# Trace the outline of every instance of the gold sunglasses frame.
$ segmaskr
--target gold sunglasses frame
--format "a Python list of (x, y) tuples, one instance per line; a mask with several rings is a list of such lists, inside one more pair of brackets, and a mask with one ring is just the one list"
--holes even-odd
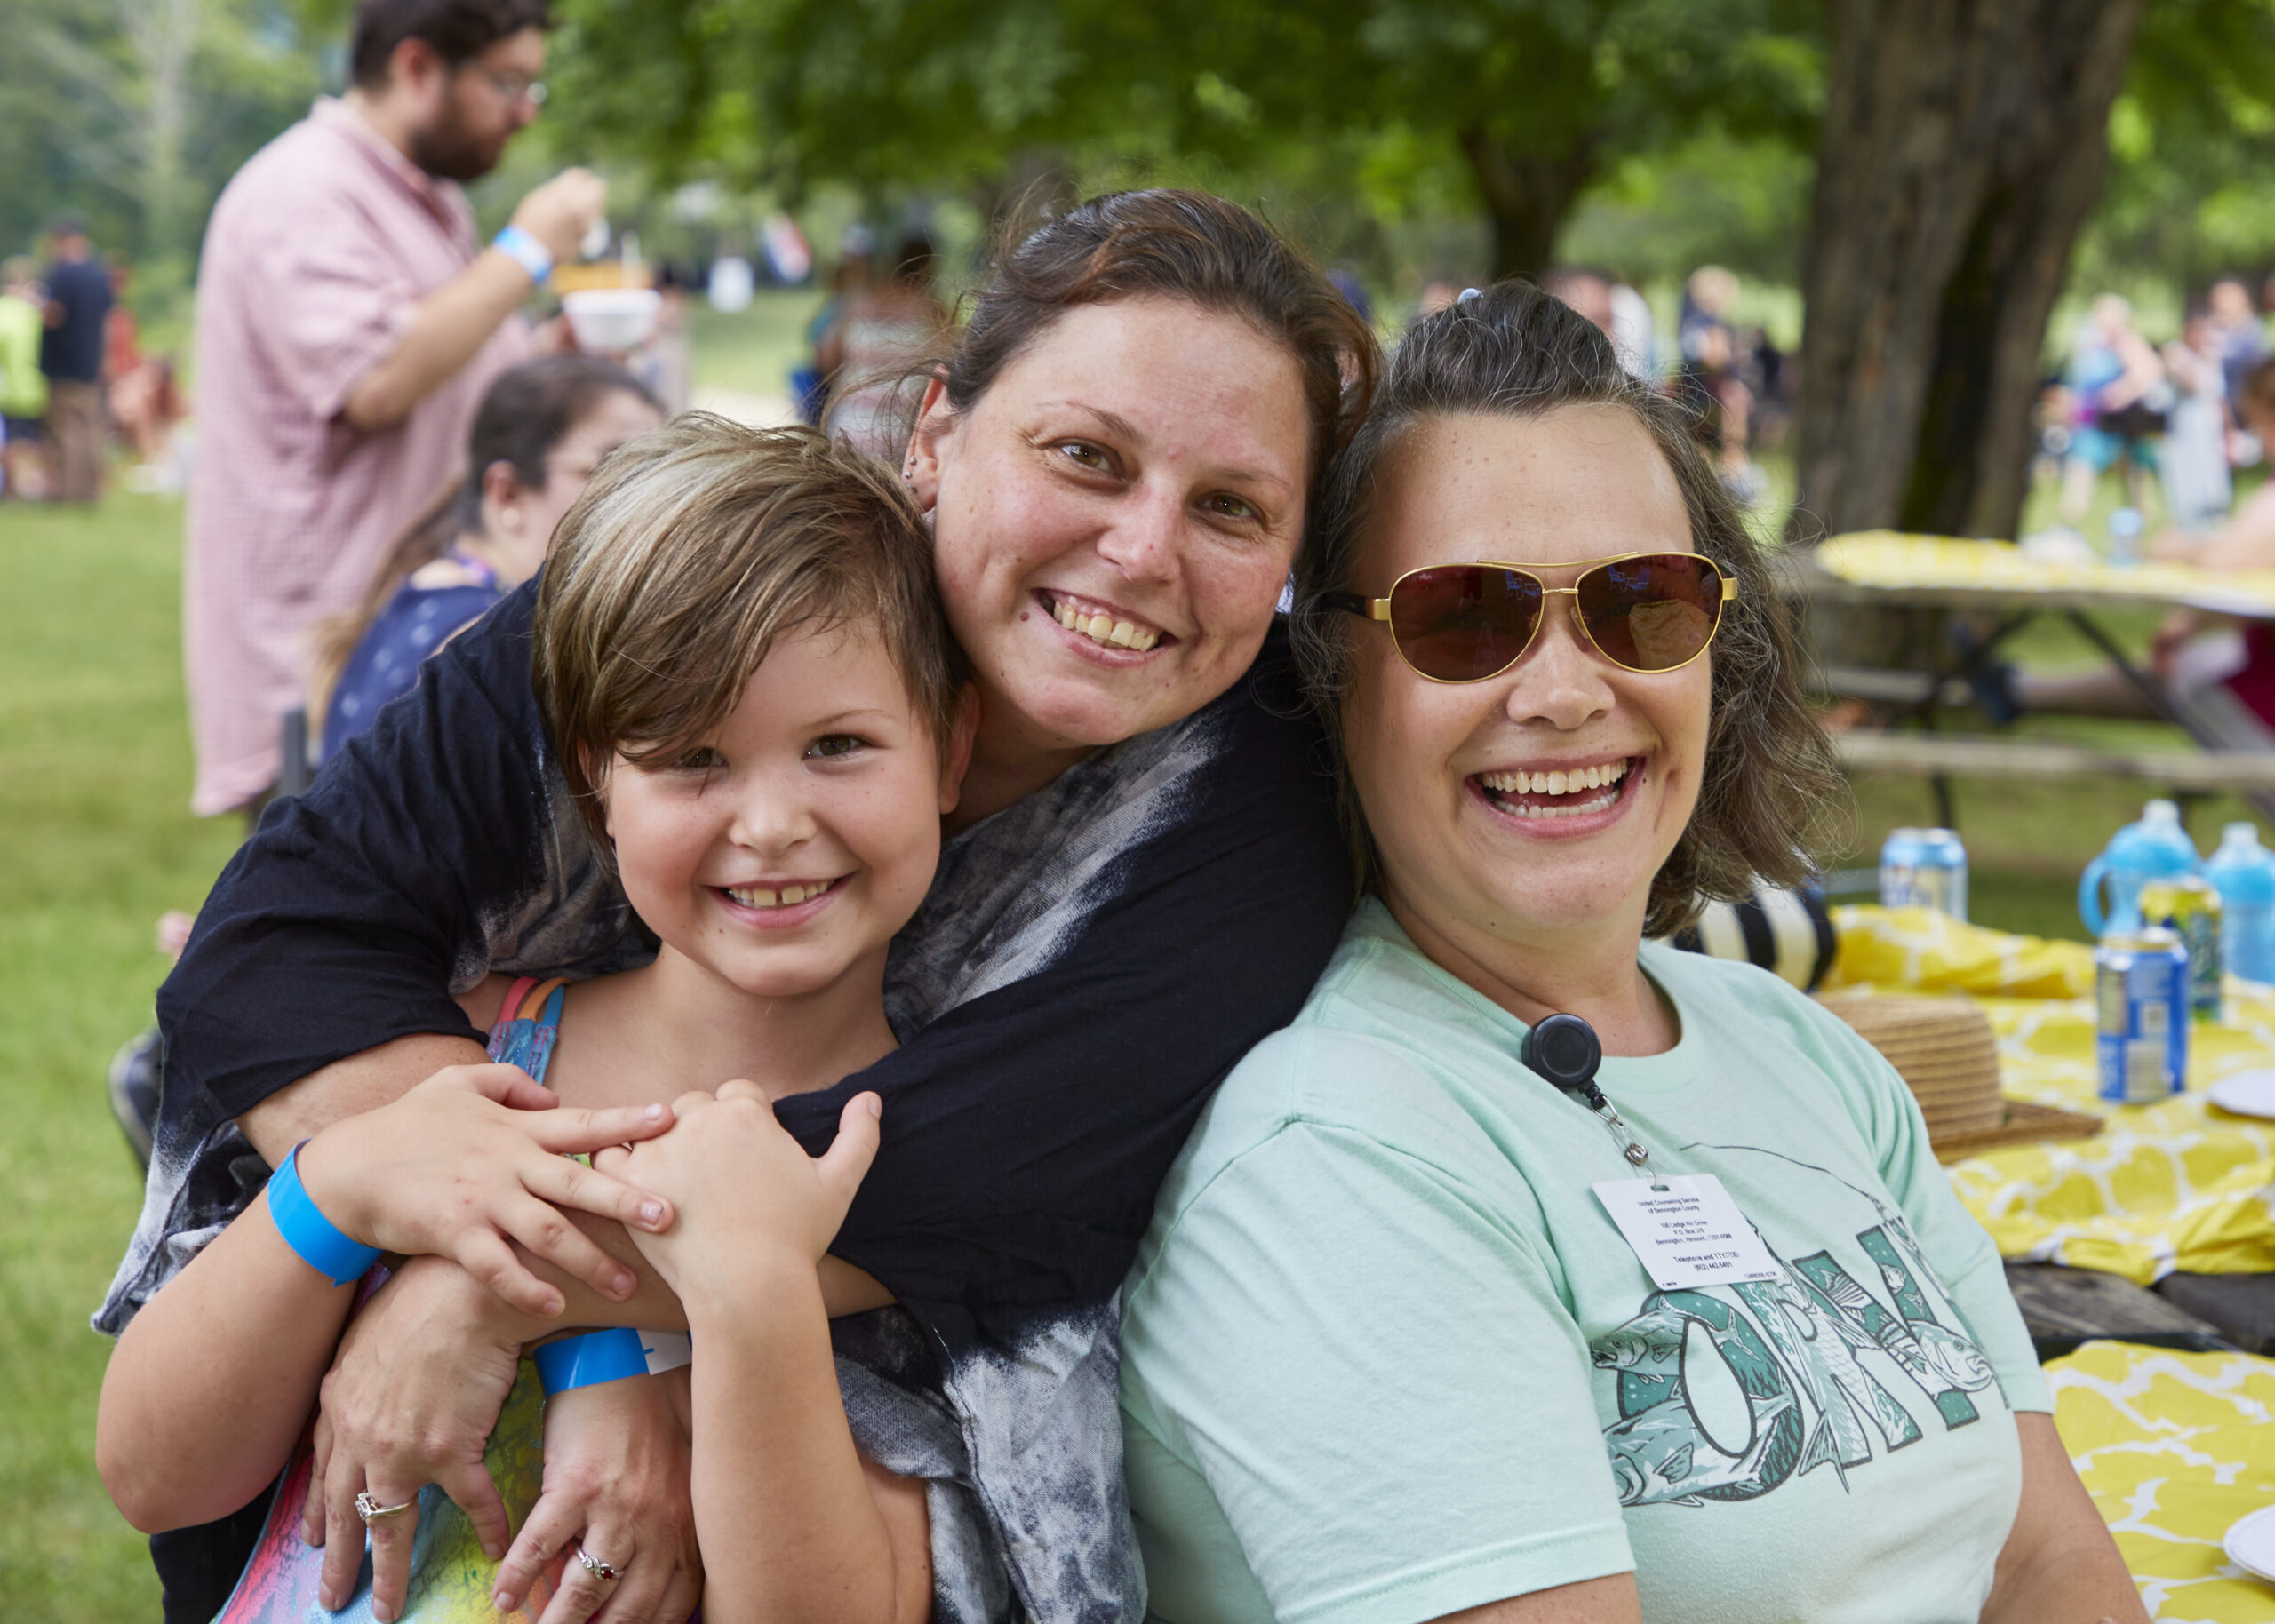
[[(1596, 641), (1577, 605), (1579, 586), (1549, 587), (1532, 566), (1493, 561), (1458, 561), (1418, 567), (1399, 576), (1386, 595), (1375, 599), (1347, 592), (1331, 595), (1331, 604), (1386, 627), (1402, 662), (1422, 680), (1451, 687), (1491, 681), (1520, 665), (1536, 644), (1547, 617), (1547, 598), (1561, 595), (1573, 599), (1570, 619), (1583, 641), (1599, 657), (1616, 668), (1639, 675), (1654, 676), (1680, 671), (1707, 653), (1720, 628), (1725, 606), (1742, 596), (1738, 582), (1723, 565), (1704, 554), (1688, 554), (1664, 550), (1636, 551), (1553, 568), (1579, 569), (1581, 579), (1598, 569), (1634, 559), (1696, 556), (1713, 569), (1722, 585), (1712, 627), (1695, 654), (1676, 665), (1655, 669), (1637, 668), (1615, 658)], [(1478, 568), (1507, 570), (1533, 580), (1544, 596), (1540, 612), (1525, 642), (1504, 666), (1481, 676), (1453, 679), (1436, 677), (1420, 669), (1407, 654), (1390, 623), (1392, 601), (1400, 585), (1415, 576), (1447, 568)]]

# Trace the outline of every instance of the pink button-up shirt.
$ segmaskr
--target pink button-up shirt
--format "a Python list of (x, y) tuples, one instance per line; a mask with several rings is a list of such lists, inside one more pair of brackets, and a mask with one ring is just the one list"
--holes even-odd
[(472, 211), (459, 187), (423, 172), (344, 103), (326, 98), (242, 167), (218, 200), (206, 232), (196, 289), (196, 399), (199, 436), (188, 495), (185, 593), (185, 660), (197, 766), (192, 810), (208, 816), (243, 804), (277, 779), (281, 716), (302, 700), (311, 625), (356, 605), (388, 544), (461, 472), (466, 431), (487, 384), (528, 352), (521, 319), (510, 317), (462, 370), (391, 428), (365, 434), (339, 415), (353, 390), (401, 343), (417, 301), (464, 272), (477, 251)]

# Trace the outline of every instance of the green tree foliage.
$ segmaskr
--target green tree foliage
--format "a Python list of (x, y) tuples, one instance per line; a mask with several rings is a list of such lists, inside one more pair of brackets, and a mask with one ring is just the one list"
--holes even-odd
[(1745, 277), (1791, 288), (1800, 281), (1801, 251), (1808, 229), (1813, 160), (1809, 151), (1781, 139), (1741, 140), (1715, 127), (1661, 151), (1632, 154), (1609, 167), (1581, 201), (1560, 240), (1560, 257), (1614, 270), (1639, 284), (1676, 283), (1703, 263), (1720, 263)]
[(558, 106), (583, 131), (676, 173), (706, 171), (796, 194), (825, 179), (867, 187), (1013, 182), (1039, 164), (1140, 153), (1283, 170), (1332, 149), (1380, 210), (1397, 215), (1457, 190), (1491, 220), (1495, 272), (1539, 270), (1579, 192), (1625, 159), (1671, 144), (1710, 123), (1734, 134), (1807, 143), (1817, 109), (1816, 12), (1803, 0), (1332, 0), (1297, 8), (1255, 0), (1170, 0), (1147, 6), (1062, 0), (565, 0)]
[(8, 252), (28, 248), (54, 213), (68, 211), (86, 218), (100, 246), (151, 258), (174, 279), (185, 275), (204, 220), (220, 187), (250, 154), (304, 111), (320, 84), (316, 61), (293, 12), (277, 0), (10, 0), (6, 49), (0, 51), (0, 171), (11, 179), (0, 191), (0, 243)]
[(2112, 110), (2109, 131), (2112, 167), (2105, 195), (2079, 254), (2078, 270), (2087, 277), (2154, 278), (2199, 289), (2213, 276), (2238, 269), (2262, 275), (2275, 265), (2275, 0), (2155, 0), (2143, 15), (2125, 89)]

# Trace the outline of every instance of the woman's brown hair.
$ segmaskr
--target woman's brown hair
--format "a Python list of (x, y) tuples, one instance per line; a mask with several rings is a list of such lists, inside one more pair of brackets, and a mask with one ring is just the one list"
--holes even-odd
[(930, 538), (913, 497), (891, 470), (810, 428), (751, 429), (709, 414), (691, 411), (619, 449), (562, 520), (540, 585), (532, 635), (532, 683), (559, 767), (595, 840), (606, 850), (604, 792), (610, 765), (619, 754), (638, 765), (663, 760), (698, 743), (723, 724), (774, 642), (798, 627), (873, 626), (945, 757), (960, 702), (964, 669), (938, 601)]
[(483, 395), (469, 431), (466, 474), (451, 481), (383, 554), (355, 609), (319, 621), (311, 634), (307, 712), (313, 724), (320, 728), (328, 712), (332, 689), (366, 633), (414, 573), (447, 553), (460, 536), (481, 531), (484, 479), (491, 466), (504, 461), (523, 487), (535, 490), (548, 482), (550, 454), (601, 401), (616, 393), (631, 394), (662, 413), (661, 404), (645, 385), (620, 366), (579, 354), (562, 354), (525, 362), (499, 374)]
[[(1737, 580), (1711, 652), (1712, 711), (1701, 792), (1691, 820), (1651, 886), (1645, 930), (1661, 936), (1688, 922), (1704, 900), (1744, 900), (1754, 879), (1792, 888), (1814, 876), (1818, 845), (1848, 806), (1848, 792), (1825, 736), (1801, 697), (1799, 649), (1792, 617), (1778, 595), (1762, 551), (1693, 442), (1684, 410), (1623, 368), (1607, 336), (1561, 302), (1527, 283), (1509, 281), (1465, 298), (1409, 330), (1391, 357), (1373, 413), (1331, 468), (1313, 521), (1314, 540), (1298, 561), (1290, 633), (1305, 689), (1341, 755), (1341, 704), (1353, 675), (1356, 620), (1334, 603), (1351, 590), (1381, 468), (1409, 434), (1433, 418), (1457, 414), (1531, 418), (1566, 406), (1616, 407), (1641, 423), (1673, 474), (1683, 496), (1694, 545)], [(1340, 773), (1342, 813), (1363, 876), (1379, 873), (1347, 771)]]
[(1157, 188), (1101, 195), (1048, 218), (1017, 219), (1006, 230), (994, 265), (949, 352), (923, 372), (943, 378), (947, 403), (959, 411), (974, 404), (1008, 366), (1074, 306), (1155, 296), (1241, 318), (1289, 351), (1300, 368), (1312, 433), (1311, 476), (1313, 494), (1329, 463), (1366, 416), (1379, 366), (1379, 349), (1370, 327), (1319, 267), (1299, 249), (1241, 205), (1201, 192)]

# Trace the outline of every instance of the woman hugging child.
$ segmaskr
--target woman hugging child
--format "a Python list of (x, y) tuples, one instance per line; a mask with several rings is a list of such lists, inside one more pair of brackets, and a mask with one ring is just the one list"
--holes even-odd
[[(501, 1064), (447, 1070), (394, 1103), (337, 1123), (297, 1148), (255, 1203), (146, 1306), (119, 1340), (102, 1391), (97, 1458), (119, 1509), (146, 1532), (193, 1524), (235, 1509), (283, 1473), (260, 1545), (222, 1620), (304, 1619), (316, 1604), (382, 1620), (493, 1618), (528, 1592), (531, 1618), (558, 1580), (529, 1579), (547, 1554), (574, 1562), (642, 1619), (662, 1599), (670, 1564), (597, 1547), (603, 1530), (551, 1541), (537, 1478), (539, 1410), (526, 1368), (491, 1441), (489, 1462), (524, 1530), (511, 1563), (435, 1490), (371, 1484), (357, 1503), (372, 1540), (417, 1537), (408, 1596), (373, 1595), (361, 1540), (295, 1540), (311, 1476), (302, 1437), (361, 1278), (382, 1255), (447, 1252), (524, 1310), (559, 1313), (562, 1296), (527, 1270), (506, 1236), (623, 1301), (635, 1282), (554, 1207), (621, 1220), (682, 1304), (699, 1358), (675, 1372), (669, 1338), (606, 1331), (553, 1342), (539, 1364), (549, 1392), (659, 1371), (688, 1414), (707, 1619), (923, 1619), (932, 1602), (925, 1485), (889, 1474), (858, 1452), (839, 1396), (822, 1280), (835, 1270), (839, 1306), (856, 1271), (824, 1255), (878, 1143), (877, 1095), (853, 1098), (829, 1153), (815, 1160), (774, 1122), (770, 1101), (832, 1086), (897, 1047), (882, 1006), (887, 945), (925, 896), (970, 746), (975, 714), (936, 594), (930, 544), (914, 501), (888, 472), (804, 429), (759, 433), (695, 415), (625, 446), (562, 521), (538, 607), (532, 667), (550, 740), (659, 953), (643, 967), (568, 986), (495, 977), (463, 999)], [(520, 1176), (474, 1246), (451, 1204), (497, 1188), (500, 1165)]]

